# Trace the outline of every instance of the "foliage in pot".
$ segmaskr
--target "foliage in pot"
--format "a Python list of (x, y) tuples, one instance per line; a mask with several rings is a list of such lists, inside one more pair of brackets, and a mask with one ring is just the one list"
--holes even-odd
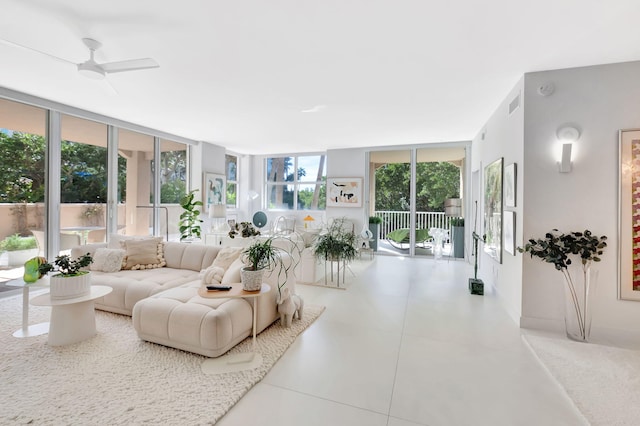
[(89, 272), (81, 269), (91, 264), (93, 260), (90, 254), (88, 253), (73, 261), (68, 255), (57, 256), (52, 264), (47, 262), (40, 264), (38, 268), (41, 275), (54, 271), (59, 273), (52, 275), (50, 282), (50, 297), (53, 299), (66, 299), (78, 297), (89, 294), (91, 290), (91, 282)]
[[(587, 300), (589, 277), (589, 271), (593, 262), (600, 262), (600, 257), (603, 253), (606, 246), (607, 236), (594, 236), (591, 231), (562, 233), (554, 228), (551, 232), (547, 232), (544, 238), (531, 239), (523, 246), (516, 249), (521, 253), (529, 253), (532, 257), (537, 257), (545, 262), (553, 264), (555, 268), (563, 274), (567, 285), (579, 329), (578, 340), (587, 341), (589, 332), (589, 316)], [(568, 267), (572, 264), (571, 255), (580, 259), (583, 277), (583, 287), (579, 294)]]
[(93, 261), (92, 256), (88, 253), (75, 260), (72, 260), (69, 255), (61, 255), (56, 257), (53, 263), (44, 262), (39, 265), (38, 270), (42, 276), (50, 272), (58, 272), (58, 275), (65, 277), (72, 277), (86, 274), (90, 271), (82, 270), (82, 268), (89, 266)]
[(234, 227), (228, 233), (229, 237), (233, 239), (236, 235), (240, 235), (243, 238), (247, 238), (252, 236), (256, 236), (260, 235), (260, 231), (255, 228), (251, 222), (241, 222), (240, 224), (236, 223)]
[(278, 270), (278, 293), (285, 284), (289, 269), (282, 259), (282, 254), (286, 253), (283, 249), (273, 246), (273, 236), (264, 240), (259, 240), (244, 249), (242, 253), (242, 258), (244, 263), (249, 264), (242, 269), (250, 271), (260, 271), (269, 272)]
[(464, 218), (452, 218), (450, 221), (451, 226), (454, 227), (463, 227), (464, 225)]
[(198, 200), (194, 200), (195, 194), (198, 190), (197, 189), (191, 191), (180, 199), (180, 205), (184, 210), (180, 216), (179, 221), (179, 231), (181, 234), (180, 241), (187, 239), (201, 238), (201, 230), (200, 223), (204, 222), (200, 218), (200, 212), (199, 207), (203, 205), (202, 202)]
[(37, 248), (37, 243), (35, 237), (32, 236), (28, 237), (21, 237), (18, 233), (8, 236), (0, 242), (0, 251), (13, 251), (28, 250)]
[(356, 241), (356, 236), (354, 232), (345, 230), (343, 226), (344, 220), (334, 220), (325, 233), (318, 235), (314, 244), (313, 249), (316, 256), (325, 260), (334, 260), (349, 261), (354, 259), (357, 253), (355, 245)]
[(370, 216), (369, 219), (369, 224), (380, 224), (384, 221), (383, 220), (381, 217), (375, 216)]

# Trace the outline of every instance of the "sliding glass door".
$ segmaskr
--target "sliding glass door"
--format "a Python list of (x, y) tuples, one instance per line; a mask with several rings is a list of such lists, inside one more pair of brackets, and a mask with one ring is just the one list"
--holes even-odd
[[(453, 215), (444, 208), (450, 199), (460, 200), (462, 177), (461, 171), (464, 163), (465, 150), (462, 146), (442, 148), (430, 147), (378, 151), (370, 152), (369, 169), (370, 207), (369, 216), (379, 216), (382, 220), (379, 229), (378, 252), (382, 254), (417, 256), (434, 256), (451, 255), (451, 239), (450, 226)], [(461, 208), (455, 215), (461, 215)]]

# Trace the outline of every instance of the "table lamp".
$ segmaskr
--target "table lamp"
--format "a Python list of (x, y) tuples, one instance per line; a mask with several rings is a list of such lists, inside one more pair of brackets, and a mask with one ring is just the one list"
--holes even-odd
[(303, 219), (304, 223), (304, 228), (307, 229), (308, 227), (309, 222), (311, 222), (315, 220), (314, 218), (309, 215), (308, 215)]
[(221, 226), (220, 223), (224, 223), (224, 220), (220, 221), (220, 219), (226, 219), (226, 205), (222, 204), (211, 204), (209, 210), (209, 218), (214, 219), (211, 224), (211, 228), (212, 232), (219, 231)]

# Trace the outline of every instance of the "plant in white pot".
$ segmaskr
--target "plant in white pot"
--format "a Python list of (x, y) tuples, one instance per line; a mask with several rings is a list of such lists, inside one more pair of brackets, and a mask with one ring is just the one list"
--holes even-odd
[[(570, 339), (585, 342), (589, 340), (591, 325), (591, 312), (590, 299), (594, 293), (594, 285), (591, 268), (593, 262), (599, 262), (605, 248), (607, 237), (603, 236), (599, 237), (595, 236), (588, 230), (581, 232), (560, 233), (556, 228), (546, 233), (544, 238), (536, 239), (530, 239), (525, 246), (516, 248), (521, 253), (530, 253), (531, 257), (537, 257), (546, 262), (554, 264), (556, 270), (560, 271), (564, 276), (566, 285), (565, 290), (565, 318), (566, 334)], [(578, 256), (581, 262), (582, 284), (575, 282), (568, 267), (573, 263), (569, 256)]]
[(273, 246), (273, 238), (268, 238), (264, 240), (258, 240), (243, 250), (242, 254), (243, 262), (248, 265), (241, 269), (241, 280), (245, 291), (256, 291), (260, 290), (264, 273), (278, 270), (278, 291), (280, 292), (281, 288), (286, 280), (289, 268), (284, 262), (282, 255), (286, 253), (283, 249)]
[(29, 259), (37, 254), (37, 243), (34, 236), (23, 237), (16, 233), (5, 238), (0, 243), (0, 251), (7, 251), (8, 263), (11, 266), (22, 265)]
[(50, 277), (50, 294), (52, 299), (65, 299), (84, 296), (90, 293), (91, 282), (90, 279), (90, 272), (82, 269), (90, 265), (93, 261), (92, 256), (88, 253), (73, 261), (69, 255), (63, 255), (57, 256), (52, 264), (48, 262), (40, 264), (38, 268), (40, 274), (44, 275), (50, 272), (57, 272)]

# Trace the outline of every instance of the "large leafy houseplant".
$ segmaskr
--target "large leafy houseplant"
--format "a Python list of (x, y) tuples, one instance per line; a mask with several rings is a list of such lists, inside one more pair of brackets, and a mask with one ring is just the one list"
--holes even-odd
[(179, 220), (179, 231), (181, 235), (180, 241), (186, 240), (199, 239), (201, 236), (201, 230), (200, 223), (204, 222), (200, 218), (200, 212), (199, 208), (204, 204), (200, 201), (195, 199), (195, 194), (198, 190), (197, 189), (191, 191), (181, 198), (180, 205), (184, 210), (181, 214)]
[[(562, 233), (554, 229), (545, 234), (544, 238), (531, 239), (523, 246), (516, 249), (521, 253), (529, 253), (532, 258), (537, 257), (545, 262), (553, 264), (556, 270), (560, 271), (564, 276), (573, 313), (565, 312), (565, 319), (567, 326), (575, 319), (578, 330), (574, 334), (568, 327), (566, 335), (576, 340), (587, 341), (590, 333), (590, 309), (588, 301), (589, 293), (593, 291), (590, 282), (590, 269), (593, 262), (599, 262), (606, 246), (607, 236), (594, 236), (591, 231)], [(573, 264), (571, 256), (579, 258), (583, 278), (581, 287), (577, 286), (568, 267)]]

